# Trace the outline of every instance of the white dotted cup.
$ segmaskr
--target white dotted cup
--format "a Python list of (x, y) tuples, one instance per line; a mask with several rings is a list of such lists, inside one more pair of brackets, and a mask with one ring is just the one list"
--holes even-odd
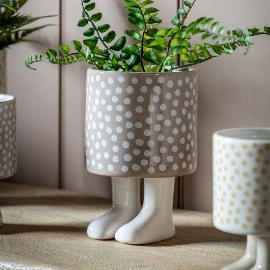
[(137, 73), (109, 72), (89, 69), (87, 75), (86, 114), (86, 126), (85, 130), (86, 142), (86, 167), (89, 172), (102, 175), (125, 177), (169, 177), (189, 174), (195, 171), (197, 159), (197, 119), (198, 97), (198, 79), (196, 71), (192, 69), (185, 71), (170, 73)]
[(16, 99), (12, 96), (8, 95), (0, 94), (0, 179), (8, 178), (15, 174), (17, 170), (17, 158), (16, 137)]
[(214, 211), (214, 223), (215, 227), (225, 232), (243, 235), (248, 235), (247, 240), (247, 248), (244, 257), (232, 264), (222, 269), (229, 270), (241, 269), (246, 270), (253, 269), (270, 270), (270, 128), (243, 128), (241, 129), (231, 129), (216, 132), (213, 137), (213, 176), (214, 188), (213, 193)]

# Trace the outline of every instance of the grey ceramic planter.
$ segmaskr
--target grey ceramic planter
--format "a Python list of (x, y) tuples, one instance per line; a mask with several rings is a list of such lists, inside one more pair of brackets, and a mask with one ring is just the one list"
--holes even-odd
[(123, 177), (150, 177), (154, 178), (186, 175), (195, 171), (197, 156), (197, 136), (198, 78), (195, 70), (169, 73), (132, 73), (110, 72), (89, 69), (87, 75), (86, 114), (86, 127), (85, 131), (86, 141), (86, 169), (93, 174)]

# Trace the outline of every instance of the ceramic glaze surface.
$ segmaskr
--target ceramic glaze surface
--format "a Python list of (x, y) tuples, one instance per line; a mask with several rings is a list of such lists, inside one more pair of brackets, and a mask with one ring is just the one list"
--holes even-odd
[(197, 132), (198, 82), (197, 73), (193, 70), (185, 72), (165, 73), (132, 73), (106, 72), (89, 69), (87, 75), (86, 122), (86, 167), (89, 172), (103, 175), (127, 177), (160, 177), (186, 175), (195, 171), (197, 156)]
[(16, 173), (17, 167), (17, 159), (16, 138), (16, 101), (14, 97), (8, 95), (4, 95), (0, 94), (0, 179), (10, 177)]
[(6, 51), (4, 50), (0, 50), (0, 93), (6, 93)]
[(214, 134), (213, 147), (214, 151), (213, 156), (214, 196), (214, 225), (224, 231), (239, 234), (247, 234), (270, 233), (270, 130), (265, 132), (265, 137), (254, 129), (253, 136), (249, 136), (243, 139), (237, 135), (237, 131), (231, 132), (233, 136), (227, 137), (226, 132), (222, 132)]

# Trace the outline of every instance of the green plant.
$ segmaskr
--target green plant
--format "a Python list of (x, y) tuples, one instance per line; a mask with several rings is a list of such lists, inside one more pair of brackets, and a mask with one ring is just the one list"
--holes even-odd
[[(202, 17), (186, 25), (186, 20), (196, 1), (184, 1), (185, 8), (178, 9), (178, 16), (172, 18), (172, 28), (157, 28), (162, 21), (158, 16), (159, 10), (151, 6), (155, 2), (151, 0), (125, 0), (125, 6), (128, 10), (128, 21), (138, 30), (126, 30), (125, 34), (135, 40), (135, 43), (127, 44), (126, 36), (122, 36), (115, 42), (116, 35), (115, 31), (111, 30), (109, 24), (97, 25), (102, 18), (102, 12), (95, 13), (95, 3), (90, 0), (81, 0), (83, 16), (78, 23), (78, 27), (88, 27), (83, 33), (85, 37), (82, 43), (76, 40), (71, 42), (75, 52), (70, 52), (70, 47), (67, 45), (59, 45), (60, 55), (53, 49), (49, 49), (44, 52), (45, 58), (41, 55), (32, 57), (26, 57), (25, 62), (26, 66), (31, 68), (31, 64), (38, 62), (49, 62), (53, 64), (67, 65), (81, 61), (85, 61), (89, 64), (96, 66), (99, 70), (130, 72), (128, 71), (147, 72), (151, 71), (170, 72), (177, 68), (183, 68), (195, 65), (225, 54), (232, 54), (237, 48), (242, 46), (246, 48), (245, 55), (253, 44), (250, 37), (261, 35), (270, 35), (270, 27), (265, 26), (263, 30), (256, 28), (249, 29), (246, 33), (239, 28), (232, 31), (225, 32), (225, 28), (212, 18)], [(195, 35), (201, 35), (201, 40), (212, 39), (212, 44), (208, 43), (198, 44), (192, 46), (190, 40)], [(175, 63), (179, 56), (182, 64), (178, 67)], [(98, 45), (98, 41), (104, 47), (102, 48)]]
[(32, 33), (41, 29), (49, 25), (40, 26), (32, 28), (22, 28), (34, 22), (43, 18), (52, 17), (52, 16), (31, 17), (30, 15), (24, 15), (17, 12), (28, 0), (0, 0), (0, 50), (1, 50), (17, 43), (22, 42), (31, 42), (33, 41), (25, 38)]

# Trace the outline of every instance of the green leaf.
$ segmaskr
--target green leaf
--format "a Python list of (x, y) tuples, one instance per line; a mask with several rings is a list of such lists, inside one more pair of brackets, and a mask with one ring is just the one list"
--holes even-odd
[(134, 17), (139, 19), (143, 21), (143, 17), (139, 11), (135, 11), (137, 12), (131, 12), (127, 15), (130, 17)]
[(140, 54), (140, 50), (138, 46), (134, 44), (131, 44), (127, 46), (122, 49), (122, 52), (129, 55), (135, 55), (135, 56)]
[(118, 59), (116, 55), (114, 54), (112, 58), (112, 65), (114, 69), (115, 70), (117, 70), (121, 67), (118, 63)]
[(46, 51), (50, 56), (50, 58), (54, 58), (57, 57), (57, 52), (53, 49), (47, 49)]
[(221, 51), (220, 46), (216, 45), (212, 45), (212, 49), (216, 54), (221, 55), (222, 53), (222, 49)]
[(168, 44), (167, 40), (164, 38), (158, 38), (156, 39), (152, 42), (150, 44), (151, 47), (159, 45), (162, 45), (167, 46)]
[(152, 51), (149, 51), (145, 53), (143, 57), (145, 61), (153, 63), (159, 65), (161, 64), (161, 61), (156, 53)]
[(169, 28), (165, 28), (158, 30), (159, 31), (155, 34), (158, 36), (165, 36), (168, 29)]
[(89, 3), (91, 1), (89, 0), (82, 0), (83, 3)]
[(186, 9), (181, 8), (179, 9), (178, 10), (178, 14), (181, 15), (187, 15), (188, 13), (184, 10)]
[(194, 51), (191, 51), (190, 56), (192, 61), (195, 62), (199, 59), (199, 55), (196, 51), (192, 50)]
[(93, 28), (91, 28), (87, 29), (86, 31), (84, 31), (83, 35), (87, 37), (89, 37), (93, 36), (95, 32)]
[(115, 38), (116, 34), (115, 31), (110, 31), (109, 33), (104, 36), (103, 40), (107, 43), (108, 43), (112, 42)]
[(223, 34), (225, 30), (225, 27), (221, 27), (218, 31), (219, 34)]
[(192, 8), (192, 3), (189, 1), (184, 1), (184, 3), (187, 7)]
[(231, 32), (238, 37), (242, 37), (243, 35), (243, 31), (239, 28), (233, 31)]
[(144, 30), (145, 28), (145, 26), (144, 21), (138, 18), (134, 17), (128, 17), (128, 21), (134, 25), (136, 27), (141, 30)]
[(154, 37), (157, 33), (159, 30), (154, 28), (150, 29), (149, 28), (146, 32), (146, 35), (150, 37)]
[(92, 50), (96, 47), (98, 40), (99, 39), (95, 36), (92, 37), (86, 40), (83, 40), (84, 45), (85, 45), (91, 49)]
[(142, 38), (140, 33), (136, 31), (132, 30), (125, 30), (125, 34), (131, 37), (135, 40), (141, 41)]
[(109, 24), (105, 24), (103, 25), (97, 27), (97, 28), (100, 33), (104, 33), (105, 32), (110, 28), (110, 25)]
[(159, 10), (153, 7), (149, 7), (151, 8), (146, 8), (144, 12), (144, 15), (148, 15), (153, 13), (157, 13)]
[(207, 29), (209, 25), (213, 22), (214, 18), (208, 18), (206, 19), (202, 22), (204, 29)]
[(201, 39), (204, 40), (210, 37), (211, 35), (212, 34), (208, 34), (206, 33), (202, 35)]
[(75, 40), (74, 39), (71, 43), (73, 47), (76, 51), (81, 51), (82, 47), (82, 45), (79, 41)]
[(202, 50), (203, 48), (200, 44), (196, 44), (195, 46), (195, 50), (198, 51), (198, 50)]
[(143, 7), (151, 4), (155, 2), (154, 1), (148, 0), (144, 1), (141, 5), (141, 7)]
[(91, 11), (95, 8), (96, 4), (95, 3), (91, 3), (87, 5), (86, 4), (85, 8), (87, 11)]
[(211, 31), (214, 32), (217, 30), (220, 24), (219, 22), (216, 22), (212, 24), (210, 28)]
[(265, 26), (264, 28), (264, 32), (268, 34), (270, 34), (270, 27)]
[(184, 62), (188, 62), (190, 58), (188, 54), (186, 53), (182, 53), (181, 56), (181, 61)]
[(119, 38), (114, 45), (110, 47), (111, 49), (115, 51), (119, 51), (125, 46), (126, 42), (126, 38), (127, 37), (123, 36)]
[(181, 22), (179, 18), (175, 16), (172, 20), (171, 22), (173, 25), (178, 26), (180, 22)]
[(202, 53), (202, 54), (205, 58), (209, 58), (211, 56), (208, 50), (207, 49), (203, 49), (201, 53)]
[(130, 54), (122, 53), (121, 52), (120, 57), (126, 60), (128, 60), (130, 58)]
[(60, 45), (59, 47), (59, 51), (60, 50), (62, 54), (68, 54), (70, 50), (68, 45)]
[(88, 24), (88, 20), (85, 18), (81, 18), (83, 19), (80, 19), (77, 25), (80, 27), (83, 27), (87, 25)]
[(91, 19), (95, 22), (100, 21), (102, 17), (102, 13), (97, 13), (93, 15), (92, 14)]
[(190, 43), (184, 39), (173, 39), (172, 43), (171, 41), (171, 46), (172, 48), (177, 47), (189, 47), (187, 48), (191, 47)]
[(149, 18), (147, 22), (149, 24), (158, 24), (162, 22), (163, 21), (155, 16), (153, 16)]

